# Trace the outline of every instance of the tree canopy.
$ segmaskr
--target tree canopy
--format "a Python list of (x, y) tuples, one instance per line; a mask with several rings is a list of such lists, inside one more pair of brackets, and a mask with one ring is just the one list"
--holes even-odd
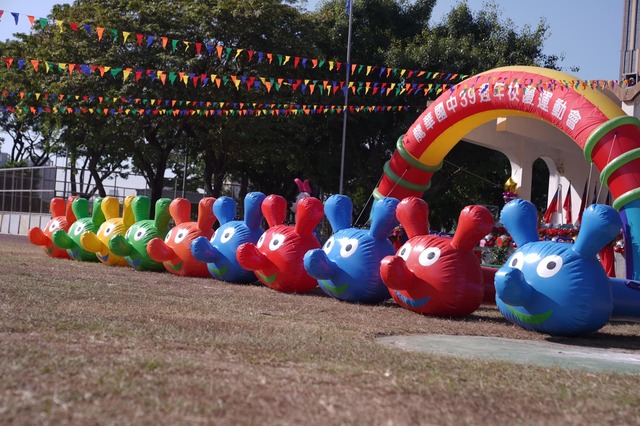
[[(561, 57), (542, 53), (549, 27), (542, 18), (537, 28), (517, 28), (493, 3), (474, 13), (464, 1), (456, 5), (442, 22), (432, 24), (431, 16), (436, 0), (353, 0), (352, 64), (345, 61), (348, 18), (343, 0), (326, 0), (313, 12), (304, 10), (304, 2), (269, 0), (155, 0), (76, 0), (71, 4), (56, 5), (48, 18), (36, 20), (32, 32), (0, 44), (1, 56), (16, 60), (0, 71), (3, 91), (0, 114), (0, 128), (9, 134), (18, 150), (13, 160), (45, 161), (51, 154), (68, 155), (78, 175), (84, 166), (92, 175), (94, 187), (82, 187), (78, 181), (74, 192), (84, 195), (105, 192), (102, 182), (110, 174), (131, 171), (144, 175), (154, 201), (162, 195), (168, 169), (181, 176), (186, 172), (191, 187), (202, 188), (207, 195), (220, 196), (225, 181), (239, 182), (243, 193), (251, 189), (294, 197), (294, 177), (309, 178), (316, 189), (325, 193), (338, 192), (345, 92), (349, 92), (345, 179), (345, 193), (353, 198), (357, 208), (364, 208), (399, 137), (446, 84), (457, 83), (441, 79), (448, 74), (468, 75), (505, 65), (534, 65), (556, 68)], [(435, 216), (445, 217), (438, 226), (453, 227), (458, 211), (471, 201), (497, 205), (500, 195), (496, 190), (481, 201), (481, 183), (505, 181), (508, 171), (503, 164), (473, 172), (484, 177), (455, 182), (445, 167), (426, 195)], [(476, 151), (462, 145), (453, 152), (456, 167), (471, 168)], [(350, 86), (345, 85), (345, 72), (350, 71)]]

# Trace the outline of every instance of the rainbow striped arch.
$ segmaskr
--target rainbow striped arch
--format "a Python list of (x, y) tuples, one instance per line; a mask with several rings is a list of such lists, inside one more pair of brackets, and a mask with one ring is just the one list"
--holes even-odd
[(428, 188), (431, 177), (440, 168), (447, 153), (471, 130), (493, 119), (510, 116), (527, 116), (541, 119), (560, 129), (580, 146), (588, 163), (593, 162), (600, 172), (600, 181), (609, 187), (614, 199), (613, 205), (621, 214), (625, 239), (631, 247), (626, 258), (627, 278), (639, 279), (640, 275), (635, 266), (640, 264), (640, 120), (627, 114), (615, 103), (601, 93), (568, 74), (544, 68), (517, 66), (498, 68), (470, 77), (442, 94), (426, 109), (397, 143), (395, 153), (385, 165), (382, 180), (372, 194), (377, 198), (388, 196), (402, 199), (408, 196), (420, 196)]

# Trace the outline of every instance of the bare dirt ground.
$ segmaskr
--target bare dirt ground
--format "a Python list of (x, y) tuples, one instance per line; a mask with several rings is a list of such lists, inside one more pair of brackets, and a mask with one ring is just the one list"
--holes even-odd
[(637, 353), (640, 349), (640, 324), (613, 323), (594, 334), (579, 338), (555, 338), (522, 330), (505, 321), (494, 306), (486, 306), (461, 321), (420, 316), (389, 302), (376, 306), (354, 305), (331, 299), (318, 290), (304, 295), (281, 294), (260, 285), (232, 285), (209, 279), (183, 278), (164, 273), (137, 272), (131, 269), (48, 258), (40, 248), (31, 246), (24, 237), (0, 235), (0, 424), (113, 424), (324, 425), (351, 424), (382, 425), (547, 424), (640, 424), (639, 375), (583, 372), (406, 352), (376, 344), (375, 337), (399, 334), (441, 334), (493, 336), (532, 340), (549, 340), (575, 345), (610, 348)]

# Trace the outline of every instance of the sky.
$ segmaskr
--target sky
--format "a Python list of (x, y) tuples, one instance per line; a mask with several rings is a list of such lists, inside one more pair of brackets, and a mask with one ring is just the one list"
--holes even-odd
[[(516, 0), (502, 0), (497, 2), (503, 11), (503, 19), (510, 18), (519, 29), (528, 24), (534, 29), (541, 18), (545, 18), (549, 26), (550, 35), (544, 46), (544, 53), (549, 54), (565, 54), (565, 60), (559, 64), (568, 72), (584, 80), (601, 79), (610, 80), (619, 79), (619, 64), (621, 41), (623, 2), (619, 0), (538, 0), (534, 1)], [(65, 3), (59, 0), (0, 0), (0, 9), (5, 11), (0, 22), (0, 40), (5, 40), (15, 32), (28, 32), (30, 27), (26, 15), (32, 15), (37, 18), (47, 16), (54, 4)], [(432, 22), (438, 22), (461, 0), (438, 0), (432, 17)], [(466, 0), (471, 9), (476, 12), (481, 9), (486, 0)], [(307, 0), (308, 8), (312, 10), (323, 0)], [(18, 26), (10, 12), (20, 13)], [(568, 71), (570, 67), (580, 67), (580, 71), (576, 73)]]

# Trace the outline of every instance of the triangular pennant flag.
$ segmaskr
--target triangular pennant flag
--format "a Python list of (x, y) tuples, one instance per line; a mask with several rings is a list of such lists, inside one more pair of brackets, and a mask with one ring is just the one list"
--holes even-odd
[(18, 26), (19, 14), (20, 13), (13, 12), (11, 12), (11, 14), (14, 18), (16, 26), (17, 24)]
[(553, 215), (553, 214), (557, 212), (558, 208), (558, 203), (559, 191), (560, 189), (558, 188), (555, 193), (548, 207), (543, 216), (543, 222), (546, 223), (551, 223)]
[(217, 54), (220, 60), (222, 59), (222, 55), (223, 47), (222, 45), (217, 45), (216, 48)]
[(237, 90), (239, 90), (239, 86), (241, 82), (241, 79), (238, 79), (237, 76), (233, 75), (230, 76), (230, 77)]
[(78, 23), (76, 22), (70, 22), (69, 25), (72, 30), (72, 31), (77, 32), (78, 30)]
[(131, 33), (129, 32), (122, 31), (124, 32), (122, 32), (123, 36), (123, 44), (125, 44), (127, 40)]
[(104, 28), (100, 27), (97, 27), (96, 30), (98, 37), (98, 39), (100, 42), (103, 36)]
[(39, 18), (38, 21), (41, 29), (43, 29), (48, 25), (48, 21), (47, 18)]

